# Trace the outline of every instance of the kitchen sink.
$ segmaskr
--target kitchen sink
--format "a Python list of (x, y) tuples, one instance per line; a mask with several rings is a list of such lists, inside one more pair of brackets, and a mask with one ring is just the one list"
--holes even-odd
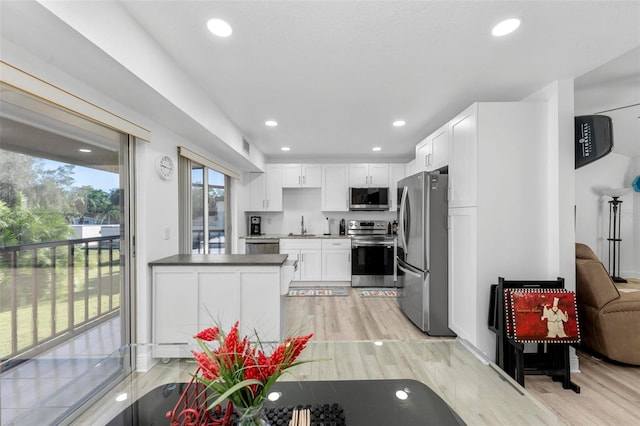
[(314, 234), (299, 234), (289, 233), (288, 236), (293, 237), (302, 237), (313, 238), (317, 236)]

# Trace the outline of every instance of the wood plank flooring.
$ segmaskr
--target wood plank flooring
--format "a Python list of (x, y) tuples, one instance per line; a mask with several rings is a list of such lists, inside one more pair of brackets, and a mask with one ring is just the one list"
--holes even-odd
[[(579, 351), (581, 373), (573, 373), (572, 378), (581, 388), (581, 394), (562, 389), (560, 384), (544, 376), (525, 376), (526, 391), (569, 425), (640, 425), (640, 367), (621, 365), (598, 359)], [(394, 298), (362, 298), (352, 288), (349, 297), (287, 297), (285, 302), (287, 335), (314, 332), (314, 341), (343, 341), (388, 340), (417, 341), (435, 339), (423, 333), (402, 314)]]

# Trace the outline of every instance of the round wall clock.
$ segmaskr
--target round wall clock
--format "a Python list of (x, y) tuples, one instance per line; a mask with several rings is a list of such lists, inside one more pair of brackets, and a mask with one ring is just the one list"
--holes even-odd
[(156, 171), (159, 177), (165, 180), (169, 180), (173, 175), (175, 167), (173, 160), (169, 156), (165, 155), (159, 155), (156, 159)]

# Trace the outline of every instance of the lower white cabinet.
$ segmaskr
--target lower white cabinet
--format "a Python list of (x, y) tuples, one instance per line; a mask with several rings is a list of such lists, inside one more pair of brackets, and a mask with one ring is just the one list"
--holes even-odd
[(153, 266), (152, 329), (154, 358), (191, 357), (190, 351), (195, 343), (193, 336), (202, 329), (212, 326), (219, 326), (227, 331), (236, 321), (240, 321), (240, 333), (251, 337), (256, 330), (260, 340), (266, 342), (280, 342), (284, 336), (284, 325), (281, 302), (281, 266)]
[(298, 262), (298, 269), (293, 280), (296, 281), (319, 281), (322, 279), (321, 266), (322, 261), (321, 252), (321, 240), (313, 238), (306, 238), (302, 239), (280, 239), (280, 254), (288, 254), (290, 259), (296, 259)]
[(292, 281), (351, 281), (351, 240), (347, 238), (334, 239), (306, 238), (294, 238), (292, 239), (280, 239), (280, 253), (289, 255), (290, 259), (298, 260), (298, 269)]
[(350, 239), (322, 239), (322, 281), (351, 281), (351, 243)]
[(455, 332), (459, 337), (471, 342), (477, 342), (477, 330), (486, 324), (477, 324), (477, 305), (478, 291), (484, 291), (476, 286), (477, 276), (477, 207), (459, 208), (449, 209), (448, 223), (449, 227), (448, 235), (449, 259), (448, 269), (449, 279), (449, 304), (448, 308), (449, 318), (449, 328)]

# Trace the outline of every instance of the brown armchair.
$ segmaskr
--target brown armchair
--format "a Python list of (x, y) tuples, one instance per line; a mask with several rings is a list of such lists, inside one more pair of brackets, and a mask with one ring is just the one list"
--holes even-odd
[(599, 353), (610, 359), (629, 364), (640, 365), (640, 291), (630, 292), (619, 292), (604, 266), (590, 248), (584, 244), (576, 243), (576, 292), (582, 342), (586, 347)]

